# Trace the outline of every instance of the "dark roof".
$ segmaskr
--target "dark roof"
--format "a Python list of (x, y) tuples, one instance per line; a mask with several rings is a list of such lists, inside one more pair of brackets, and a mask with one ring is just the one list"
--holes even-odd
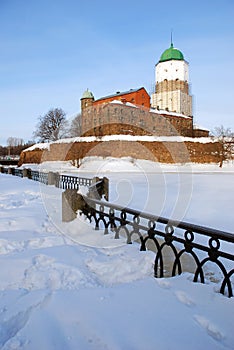
[(123, 92), (119, 92), (119, 91), (114, 94), (106, 96), (103, 97), (96, 100), (95, 101), (95, 102), (101, 100), (109, 98), (116, 97), (132, 93), (136, 92), (142, 89), (146, 89), (143, 87), (142, 87), (135, 89), (131, 89), (127, 91)]

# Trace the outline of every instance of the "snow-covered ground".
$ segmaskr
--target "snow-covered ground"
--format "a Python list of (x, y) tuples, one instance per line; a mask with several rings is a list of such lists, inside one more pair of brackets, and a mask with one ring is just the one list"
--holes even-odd
[[(0, 181), (0, 348), (4, 350), (13, 349), (57, 349), (213, 349), (234, 349), (234, 343), (234, 298), (228, 298), (216, 292), (216, 285), (211, 283), (205, 285), (192, 283), (192, 276), (188, 273), (173, 278), (157, 279), (153, 277), (154, 254), (150, 252), (140, 252), (138, 244), (125, 245), (123, 238), (115, 240), (111, 234), (104, 236), (102, 231), (96, 231), (82, 218), (69, 223), (61, 223), (61, 190), (51, 186), (46, 186), (27, 179), (1, 174)], [(234, 168), (231, 164), (220, 170), (217, 165), (201, 166), (159, 165), (141, 161), (93, 159), (84, 163), (79, 171), (82, 176), (106, 175), (110, 180), (110, 197), (111, 201), (157, 214), (165, 215), (233, 232), (232, 225), (232, 208)], [(39, 168), (46, 170), (58, 170), (64, 173), (77, 173), (77, 169), (73, 168), (67, 163), (45, 163)]]

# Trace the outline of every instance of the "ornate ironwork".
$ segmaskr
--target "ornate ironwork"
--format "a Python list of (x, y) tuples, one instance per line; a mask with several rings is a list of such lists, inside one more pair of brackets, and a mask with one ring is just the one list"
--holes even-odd
[(30, 172), (29, 176), (32, 180), (40, 182), (44, 184), (48, 185), (48, 173), (36, 171), (34, 170), (30, 170)]
[[(148, 249), (155, 251), (154, 272), (155, 277), (175, 276), (185, 271), (193, 273), (195, 282), (199, 281), (204, 284), (207, 280), (212, 281), (213, 276), (221, 283), (220, 292), (229, 296), (233, 296), (233, 286), (232, 279), (234, 279), (234, 258), (233, 251), (234, 235), (230, 233), (216, 230), (184, 222), (178, 222), (162, 217), (153, 215), (117, 205), (93, 199), (83, 196), (86, 205), (82, 212), (89, 220), (95, 224), (95, 230), (104, 229), (104, 235), (114, 231), (117, 239), (122, 235), (126, 236), (126, 242), (130, 244), (135, 240), (139, 241), (140, 245), (140, 250), (144, 251)], [(214, 267), (218, 269), (218, 273), (213, 271)], [(212, 264), (212, 268), (208, 265)]]
[(66, 175), (63, 175), (57, 174), (56, 179), (56, 187), (64, 189), (74, 189), (78, 190), (79, 188), (79, 186), (91, 186), (92, 180), (93, 179), (88, 178), (78, 177)]
[(23, 173), (22, 169), (14, 168), (12, 169), (14, 169), (12, 173), (12, 175), (18, 176), (19, 177), (23, 177)]

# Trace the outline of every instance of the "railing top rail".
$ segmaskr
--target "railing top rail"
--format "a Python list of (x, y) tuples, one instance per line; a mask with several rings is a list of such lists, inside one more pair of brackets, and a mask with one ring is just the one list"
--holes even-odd
[(234, 243), (234, 234), (227, 232), (202, 226), (181, 221), (173, 220), (163, 217), (140, 211), (126, 207), (116, 204), (95, 199), (92, 199), (86, 196), (83, 196), (85, 200), (88, 204), (92, 203), (104, 206), (113, 209), (120, 211), (124, 211), (129, 214), (136, 216), (140, 216), (142, 218), (164, 224), (173, 226), (190, 231), (190, 230), (203, 235), (210, 236), (214, 238), (219, 238), (229, 242)]
[(61, 174), (59, 175), (65, 178), (67, 177), (68, 178), (78, 179), (88, 181), (92, 181), (92, 178), (87, 178), (78, 176), (63, 174)]

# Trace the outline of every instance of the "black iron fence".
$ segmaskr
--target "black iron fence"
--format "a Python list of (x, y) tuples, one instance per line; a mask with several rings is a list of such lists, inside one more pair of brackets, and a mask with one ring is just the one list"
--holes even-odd
[(90, 221), (94, 223), (96, 230), (104, 229), (104, 234), (108, 234), (110, 231), (115, 233), (116, 240), (121, 236), (126, 236), (126, 241), (129, 245), (134, 239), (140, 243), (140, 250), (144, 251), (149, 249), (155, 252), (154, 271), (155, 277), (159, 277), (174, 276), (186, 270), (194, 274), (194, 282), (200, 281), (202, 283), (208, 280), (216, 279), (216, 282), (220, 282), (220, 292), (229, 296), (233, 296), (234, 260), (233, 250), (234, 236), (233, 234), (183, 222), (177, 222), (166, 218), (153, 215), (94, 199), (82, 195), (83, 204), (80, 210)]
[(38, 171), (27, 169), (28, 171), (28, 178), (32, 179), (32, 180), (40, 182), (44, 184), (48, 185), (48, 173)]
[(59, 188), (64, 189), (74, 189), (78, 190), (80, 186), (85, 186), (90, 187), (93, 182), (93, 178), (88, 178), (66, 175), (62, 175), (58, 173), (50, 172), (43, 172), (36, 170), (26, 169), (28, 168), (20, 169), (12, 167), (8, 167), (0, 166), (0, 173), (10, 174), (16, 176), (22, 177), (26, 177), (35, 181), (37, 181), (47, 185), (54, 185)]
[(74, 189), (78, 190), (79, 188), (79, 186), (87, 186), (87, 187), (91, 186), (92, 182), (92, 179), (90, 178), (77, 177), (73, 176), (64, 175), (56, 174), (56, 184), (55, 182), (56, 187), (64, 189)]

